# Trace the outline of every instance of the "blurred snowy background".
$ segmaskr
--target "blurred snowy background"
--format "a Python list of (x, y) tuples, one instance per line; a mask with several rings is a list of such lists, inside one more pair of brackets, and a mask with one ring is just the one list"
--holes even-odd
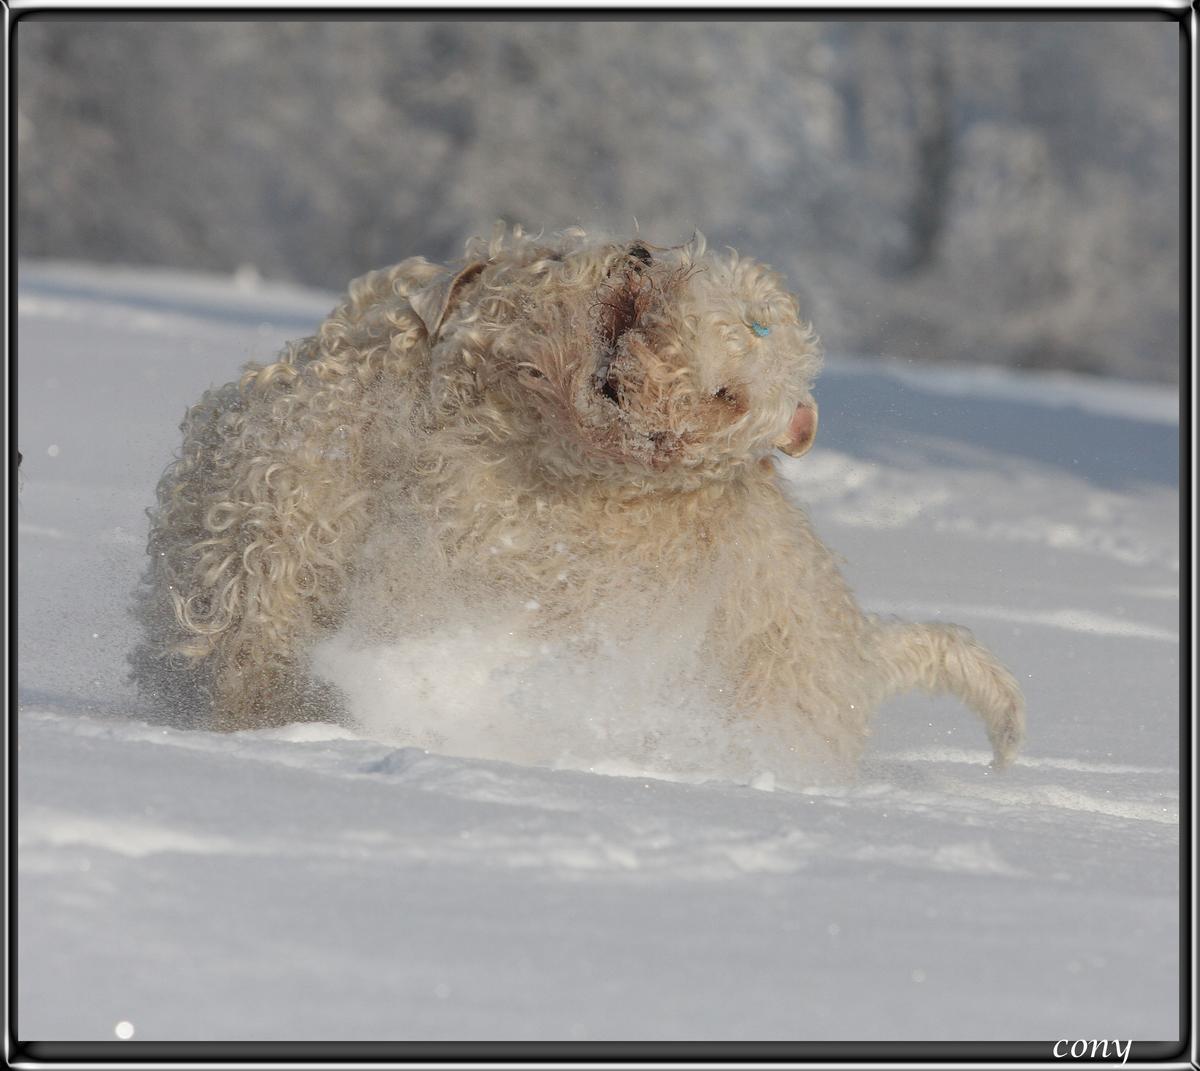
[(499, 217), (550, 230), (575, 222), (628, 232), (636, 215), (644, 234), (669, 244), (699, 229), (782, 268), (833, 352), (1086, 371), (1171, 382), (1178, 376), (1179, 34), (1173, 22), (535, 22), (199, 22), (25, 21), (16, 26), (18, 247), (20, 255), (236, 271), (336, 290), (362, 271), (418, 252), (444, 259)]

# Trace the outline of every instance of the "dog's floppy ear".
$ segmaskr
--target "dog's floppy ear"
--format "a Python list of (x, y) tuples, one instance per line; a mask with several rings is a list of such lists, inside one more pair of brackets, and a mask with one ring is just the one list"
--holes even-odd
[(463, 285), (482, 271), (487, 263), (481, 261), (470, 264), (456, 273), (443, 276), (407, 297), (410, 305), (425, 327), (431, 341), (436, 340), (457, 293)]

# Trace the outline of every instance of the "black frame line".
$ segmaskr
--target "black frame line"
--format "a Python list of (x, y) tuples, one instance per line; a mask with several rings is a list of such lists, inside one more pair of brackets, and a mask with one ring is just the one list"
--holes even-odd
[[(1170, 21), (1179, 25), (1180, 91), (1180, 428), (1180, 562), (1180, 967), (1180, 1040), (1132, 1042), (1128, 1063), (1200, 1068), (1192, 995), (1195, 985), (1193, 782), (1196, 756), (1190, 714), (1194, 692), (1193, 640), (1192, 405), (1195, 328), (1193, 195), (1196, 186), (1192, 137), (1197, 17), (1194, 4), (1184, 2), (1083, 7), (1062, 3), (940, 4), (837, 6), (600, 7), (381, 6), (319, 3), (282, 7), (214, 3), (148, 7), (128, 2), (73, 4), (44, 0), (3, 0), (7, 68), (4, 89), (6, 210), (0, 223), (7, 243), (5, 292), (9, 362), (5, 369), (8, 467), (5, 580), (16, 577), (15, 528), (18, 506), (15, 386), (17, 380), (16, 285), (16, 33), (23, 21), (351, 21), (414, 21), (424, 19), (494, 21), (784, 21)], [(187, 1042), (117, 1041), (75, 1042), (23, 1040), (16, 1037), (16, 927), (12, 888), (16, 873), (16, 725), (12, 716), (5, 724), (6, 773), (5, 1058), (10, 1066), (104, 1067), (119, 1064), (222, 1064), (275, 1066), (563, 1064), (686, 1064), (690, 1065), (805, 1064), (843, 1068), (893, 1065), (1060, 1067), (1081, 1061), (1051, 1058), (1054, 1041), (1006, 1042), (458, 1042), (454, 1041), (324, 1042)], [(17, 710), (15, 642), (16, 591), (8, 588), (6, 666), (8, 709)]]

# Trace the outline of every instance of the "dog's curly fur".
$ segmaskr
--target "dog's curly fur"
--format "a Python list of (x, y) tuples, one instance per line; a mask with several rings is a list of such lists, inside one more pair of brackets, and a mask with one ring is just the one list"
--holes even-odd
[(861, 612), (828, 550), (782, 491), (771, 451), (804, 452), (817, 428), (811, 388), (822, 362), (816, 340), (776, 275), (753, 260), (708, 251), (700, 235), (681, 248), (594, 239), (574, 229), (544, 241), (499, 228), (489, 241), (471, 240), (463, 263), (452, 271), (418, 257), (360, 278), (314, 336), (291, 345), (276, 364), (249, 366), (239, 381), (207, 393), (185, 418), (182, 453), (161, 479), (149, 540), (150, 566), (137, 601), (146, 639), (133, 656), (134, 675), (145, 694), (176, 707), (192, 696), (205, 724), (232, 730), (328, 715), (338, 696), (306, 673), (306, 652), (345, 621), (351, 599), (374, 601), (395, 631), (433, 613), (435, 588), (457, 585), (483, 614), (506, 599), (533, 600), (540, 635), (560, 634), (638, 590), (654, 605), (683, 605), (701, 582), (711, 595), (703, 642), (705, 659), (720, 669), (731, 711), (795, 727), (797, 741), (821, 740), (835, 756), (854, 762), (863, 748), (872, 712), (890, 695), (914, 688), (957, 694), (982, 716), (999, 766), (1013, 760), (1023, 734), (1023, 701), (1014, 678), (963, 629), (882, 620)]

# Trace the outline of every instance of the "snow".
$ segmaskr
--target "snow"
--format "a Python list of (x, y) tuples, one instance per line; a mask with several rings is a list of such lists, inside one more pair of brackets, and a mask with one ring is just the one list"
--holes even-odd
[[(822, 431), (813, 453), (782, 468), (869, 609), (968, 624), (1020, 677), (1029, 702), (1029, 743), (1015, 769), (994, 773), (981, 726), (954, 702), (911, 696), (885, 706), (859, 777), (789, 785), (769, 763), (738, 771), (723, 758), (731, 740), (696, 738), (688, 771), (649, 768), (596, 743), (664, 713), (597, 671), (551, 677), (541, 698), (515, 690), (482, 719), (515, 654), (497, 643), (477, 662), (450, 636), (402, 659), (377, 651), (358, 666), (331, 639), (330, 671), (360, 685), (375, 719), (225, 735), (172, 728), (131, 693), (123, 660), (134, 639), (126, 608), (143, 557), (144, 515), (185, 407), (201, 390), (310, 331), (334, 297), (256, 281), (40, 262), (19, 266), (17, 440), (24, 455), (17, 506), (17, 1035), (24, 1040), (145, 1039), (1170, 1039), (1178, 1036), (1179, 575), (1176, 392), (1141, 384), (831, 358), (818, 386)], [(559, 732), (538, 766), (511, 761), (512, 719), (536, 708)], [(411, 685), (414, 673), (426, 679), (425, 705), (398, 728), (379, 699)], [(402, 739), (450, 710), (463, 716), (439, 748)]]

